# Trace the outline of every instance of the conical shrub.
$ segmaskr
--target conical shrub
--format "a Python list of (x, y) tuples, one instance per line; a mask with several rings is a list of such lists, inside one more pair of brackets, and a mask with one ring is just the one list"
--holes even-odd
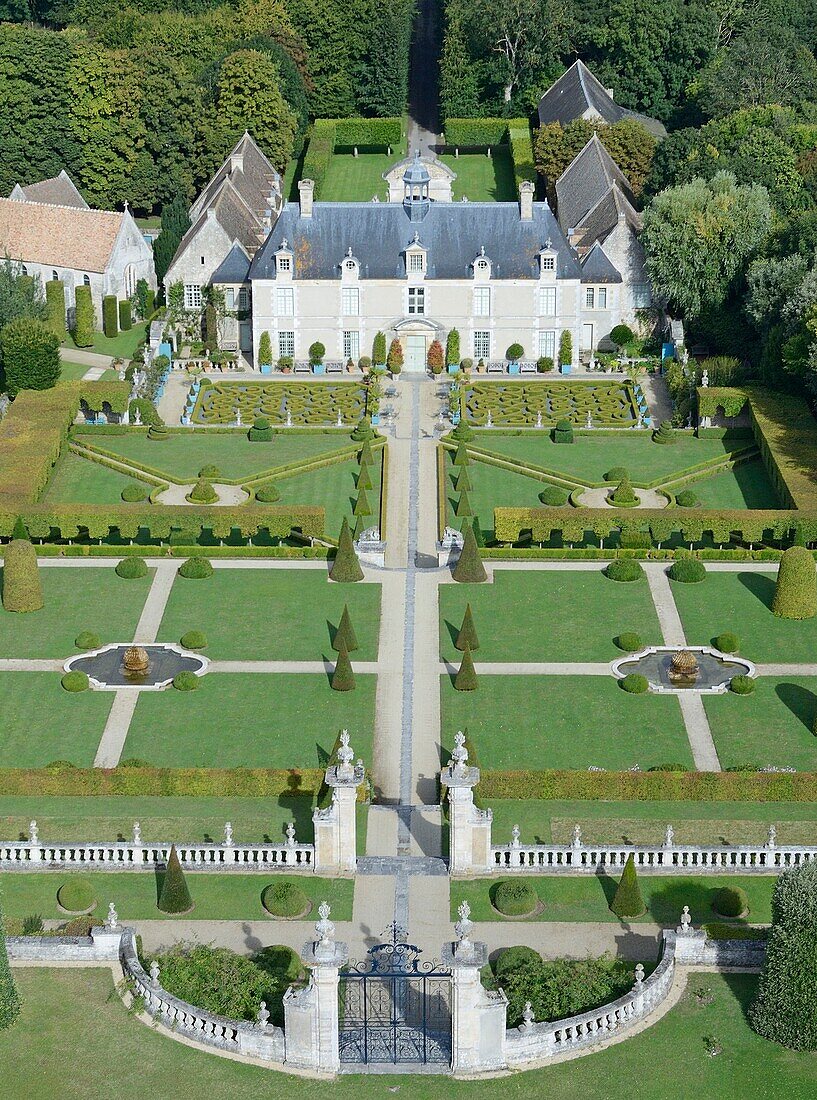
[(372, 509), (365, 489), (361, 488), (358, 493), (353, 512), (354, 516), (372, 515)]
[(455, 513), (457, 518), (468, 517), (473, 516), (473, 511), (467, 491), (463, 490), (457, 503)]
[(628, 857), (621, 878), (610, 906), (610, 910), (622, 920), (632, 919), (641, 915), (645, 912), (645, 906), (640, 891), (634, 859), (632, 853)]
[(476, 542), (472, 526), (468, 525), (464, 532), (464, 541), (461, 554), (452, 572), (452, 577), (454, 581), (462, 583), (476, 583), (485, 582), (488, 578)]
[(784, 551), (780, 561), (776, 585), (772, 605), (772, 613), (779, 617), (800, 620), (810, 618), (817, 614), (817, 575), (813, 556), (805, 547), (793, 546)]
[(624, 475), (616, 488), (610, 496), (610, 502), (619, 506), (628, 506), (637, 504), (639, 499), (633, 490), (630, 480), (628, 475)]
[(461, 466), (457, 468), (455, 483), (456, 491), (460, 492), (472, 489), (473, 488), (467, 466)]
[(158, 902), (158, 908), (163, 912), (170, 914), (179, 914), (187, 912), (193, 908), (193, 903), (189, 891), (184, 873), (179, 860), (175, 845), (172, 844)]
[(469, 454), (465, 443), (460, 442), (458, 446), (452, 463), (456, 466), (467, 466), (470, 462)]
[(338, 656), (335, 668), (331, 680), (331, 686), (333, 690), (345, 692), (356, 689), (355, 679), (351, 663), (345, 646), (342, 644), (338, 651)]
[(461, 627), (455, 642), (456, 649), (463, 651), (467, 648), (475, 652), (479, 647), (479, 642), (473, 619), (471, 606), (469, 601), (466, 607)]
[(369, 442), (367, 439), (363, 445), (359, 454), (358, 460), (361, 467), (373, 464), (374, 460), (373, 453)]
[(331, 568), (330, 575), (331, 580), (342, 583), (349, 583), (361, 581), (364, 575), (356, 553), (346, 517), (344, 517), (339, 538), (338, 550)]
[(203, 504), (210, 504), (214, 503), (218, 500), (218, 496), (211, 482), (205, 478), (200, 477), (186, 498), (189, 502)]
[(335, 651), (340, 651), (341, 647), (345, 647), (347, 653), (353, 652), (359, 648), (355, 633), (348, 610), (348, 605), (344, 604), (342, 615), (332, 644)]
[(356, 486), (358, 490), (370, 490), (374, 487), (368, 465), (361, 465), (357, 477)]
[(459, 691), (472, 691), (477, 689), (477, 677), (472, 657), (470, 648), (466, 645), (460, 667), (454, 679), (454, 688)]
[(2, 909), (0, 909), (0, 1031), (8, 1028), (17, 1020), (21, 1007), (21, 1001), (8, 960)]
[(11, 612), (32, 612), (42, 609), (44, 604), (36, 551), (34, 545), (26, 539), (14, 539), (5, 547), (2, 592), (2, 603), (5, 610)]
[(29, 541), (29, 534), (22, 516), (18, 516), (14, 525), (11, 536), (12, 540), (24, 540)]

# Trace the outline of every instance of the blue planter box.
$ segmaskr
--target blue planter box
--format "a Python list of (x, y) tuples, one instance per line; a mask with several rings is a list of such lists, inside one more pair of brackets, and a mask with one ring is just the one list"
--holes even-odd
[(272, 364), (262, 364), (260, 367), (260, 373), (263, 375), (271, 375), (272, 371)]
[(371, 424), (374, 426), (378, 426), (380, 422), (380, 418), (379, 414), (373, 414), (370, 419)]
[(313, 375), (325, 375), (325, 363), (314, 363), (313, 366)]
[(520, 362), (510, 362), (508, 366), (508, 375), (518, 375), (521, 373)]
[(570, 363), (564, 363), (559, 365), (559, 373), (563, 375), (567, 375), (571, 373), (572, 367)]
[(456, 364), (449, 364), (446, 371), (450, 374), (455, 374), (458, 372), (459, 368)]
[(451, 420), (452, 424), (456, 426), (460, 421), (461, 417), (459, 412), (453, 412), (451, 415)]

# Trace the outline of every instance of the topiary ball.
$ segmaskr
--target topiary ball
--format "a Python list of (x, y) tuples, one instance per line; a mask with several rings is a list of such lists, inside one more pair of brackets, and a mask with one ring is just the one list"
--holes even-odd
[(207, 505), (215, 503), (218, 499), (218, 495), (211, 482), (205, 478), (199, 478), (199, 479), (185, 498), (189, 503)]
[(179, 568), (179, 576), (186, 579), (206, 579), (212, 577), (214, 570), (211, 562), (206, 557), (195, 556), (186, 560)]
[(617, 581), (628, 582), (639, 580), (644, 576), (644, 571), (640, 563), (633, 559), (622, 558), (620, 559), (615, 559), (605, 568), (604, 573), (609, 579)]
[(84, 651), (96, 649), (100, 647), (101, 643), (100, 637), (96, 634), (90, 631), (82, 631), (75, 639), (74, 645), (79, 650)]
[(80, 876), (72, 876), (61, 885), (57, 892), (57, 900), (59, 905), (65, 912), (78, 914), (90, 912), (96, 907), (97, 903), (93, 887), (88, 879)]
[(527, 916), (532, 914), (537, 910), (539, 903), (539, 896), (531, 883), (523, 879), (512, 879), (499, 882), (494, 889), (492, 901), (495, 908), (505, 916)]
[(197, 630), (190, 630), (183, 635), (180, 640), (180, 644), (184, 649), (193, 650), (200, 650), (206, 648), (208, 644), (207, 637), (204, 632)]
[(175, 689), (181, 691), (187, 691), (196, 690), (199, 685), (199, 677), (193, 672), (189, 670), (185, 670), (178, 673), (173, 679), (172, 684)]
[(628, 469), (622, 466), (615, 466), (603, 474), (603, 480), (606, 482), (613, 482), (618, 483), (624, 478), (629, 478), (629, 473)]
[(728, 918), (738, 918), (747, 913), (749, 908), (747, 895), (741, 887), (723, 887), (716, 891), (713, 898), (712, 905), (714, 912), (720, 916)]
[(248, 432), (248, 437), (249, 441), (271, 441), (273, 438), (273, 430), (267, 417), (257, 417)]
[(271, 916), (287, 919), (297, 918), (307, 913), (311, 907), (311, 902), (301, 887), (295, 883), (288, 881), (280, 881), (267, 886), (262, 892), (261, 901), (264, 908)]
[(554, 507), (562, 507), (567, 503), (568, 497), (568, 493), (562, 489), (553, 485), (548, 485), (539, 495), (539, 499), (544, 505)]
[(127, 579), (137, 579), (145, 577), (149, 571), (146, 562), (141, 557), (128, 557), (123, 559), (115, 566), (115, 572), (120, 578)]
[(697, 495), (691, 490), (684, 490), (676, 495), (676, 504), (681, 507), (689, 508), (698, 506), (700, 501)]
[(618, 682), (621, 689), (630, 694), (642, 694), (647, 692), (649, 688), (649, 684), (646, 677), (637, 673), (632, 673), (627, 675)]
[(213, 479), (220, 477), (220, 471), (219, 467), (213, 464), (207, 464), (198, 471), (198, 478)]
[(748, 675), (737, 675), (732, 678), (730, 682), (730, 689), (734, 694), (741, 695), (748, 695), (753, 693), (756, 685), (756, 681)]
[(554, 443), (561, 444), (568, 444), (574, 442), (574, 433), (572, 424), (569, 419), (562, 419), (557, 422), (554, 429), (552, 437)]
[(268, 482), (255, 491), (255, 499), (260, 503), (272, 503), (280, 499), (280, 493), (274, 482)]
[(715, 637), (714, 642), (715, 648), (724, 653), (736, 653), (740, 648), (738, 636), (731, 632), (725, 632)]
[(641, 636), (637, 633), (633, 632), (624, 632), (616, 637), (614, 640), (615, 645), (620, 649), (626, 652), (635, 653), (643, 648), (643, 644)]
[(497, 977), (507, 974), (520, 967), (541, 963), (543, 957), (534, 949), (525, 945), (518, 945), (501, 950), (495, 964), (495, 973)]
[(89, 689), (89, 677), (85, 672), (78, 670), (74, 670), (64, 674), (61, 680), (61, 684), (64, 690), (75, 694)]
[(144, 483), (138, 482), (134, 482), (125, 486), (121, 493), (121, 498), (123, 502), (143, 502), (149, 495), (149, 489)]
[(695, 583), (702, 582), (706, 577), (706, 568), (702, 562), (693, 558), (683, 558), (674, 560), (668, 572), (668, 576), (674, 581), (686, 583)]

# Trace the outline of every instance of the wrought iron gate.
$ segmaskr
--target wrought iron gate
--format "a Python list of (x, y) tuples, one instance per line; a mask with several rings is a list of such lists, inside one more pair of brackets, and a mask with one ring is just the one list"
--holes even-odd
[(350, 965), (340, 976), (339, 1030), (340, 1062), (346, 1064), (450, 1064), (452, 1039), (451, 992), (451, 973), (436, 962), (420, 960), (420, 949), (408, 943), (404, 930), (391, 925), (391, 940), (373, 946), (363, 962)]

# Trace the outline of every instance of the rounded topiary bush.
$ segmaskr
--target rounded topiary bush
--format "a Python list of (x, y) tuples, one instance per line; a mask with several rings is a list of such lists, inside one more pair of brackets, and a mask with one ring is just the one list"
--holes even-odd
[(207, 478), (199, 478), (195, 485), (185, 498), (188, 502), (198, 504), (206, 505), (215, 503), (218, 499), (218, 495), (213, 487), (212, 483)]
[(497, 884), (493, 891), (492, 901), (495, 908), (505, 916), (526, 916), (535, 912), (539, 904), (538, 894), (531, 883), (523, 879), (504, 880)]
[(617, 484), (624, 478), (629, 476), (629, 472), (627, 468), (622, 466), (615, 466), (603, 474), (603, 480), (607, 482), (613, 482)]
[(537, 965), (542, 961), (541, 955), (534, 949), (525, 945), (519, 945), (500, 950), (495, 966), (495, 973), (497, 977), (503, 976), (522, 966)]
[(147, 437), (148, 439), (156, 441), (166, 441), (170, 439), (170, 434), (165, 426), (152, 425), (148, 428)]
[(730, 689), (734, 694), (743, 695), (748, 695), (754, 692), (756, 684), (754, 679), (746, 675), (737, 675), (732, 678), (730, 682)]
[(691, 490), (684, 490), (677, 494), (675, 499), (678, 506), (686, 508), (695, 507), (699, 505), (700, 501), (697, 495)]
[(617, 581), (628, 582), (639, 580), (644, 576), (644, 571), (640, 563), (633, 559), (621, 558), (615, 559), (609, 563), (604, 572), (609, 579)]
[(75, 639), (74, 645), (78, 649), (82, 651), (92, 650), (100, 647), (101, 643), (100, 637), (96, 634), (90, 631), (82, 631)]
[(561, 419), (556, 424), (553, 433), (553, 443), (565, 444), (574, 442), (574, 433), (572, 424), (569, 419)]
[(702, 582), (706, 577), (706, 570), (704, 564), (697, 559), (691, 558), (681, 558), (674, 561), (668, 571), (668, 576), (674, 581), (686, 583), (695, 583)]
[(248, 437), (249, 441), (271, 441), (273, 438), (273, 429), (269, 420), (265, 417), (257, 417), (248, 432)]
[(186, 560), (179, 568), (179, 576), (186, 579), (206, 579), (212, 577), (214, 570), (212, 564), (208, 558), (198, 556), (194, 556)]
[(83, 692), (89, 688), (89, 677), (85, 672), (78, 670), (74, 670), (64, 674), (61, 680), (61, 684), (64, 690), (73, 693)]
[(187, 691), (196, 690), (199, 685), (199, 677), (193, 672), (189, 670), (184, 670), (176, 674), (172, 682), (174, 689), (181, 691)]
[(635, 632), (624, 632), (615, 638), (615, 645), (620, 649), (626, 652), (635, 653), (643, 648), (643, 642), (641, 636)]
[(149, 489), (144, 483), (135, 481), (125, 486), (121, 493), (121, 498), (123, 502), (134, 503), (144, 501), (149, 495)]
[(268, 482), (255, 491), (255, 497), (258, 502), (263, 503), (272, 503), (280, 500), (280, 493), (274, 482)]
[(207, 637), (204, 632), (197, 630), (189, 630), (180, 638), (180, 645), (184, 648), (190, 650), (200, 650), (206, 648), (208, 644)]
[(554, 485), (548, 485), (539, 495), (539, 499), (544, 505), (554, 507), (562, 507), (567, 503), (568, 497), (568, 493), (564, 490)]
[(137, 557), (128, 557), (123, 559), (116, 565), (115, 570), (116, 574), (121, 578), (126, 579), (136, 579), (145, 577), (149, 571), (146, 563), (143, 558)]
[(814, 559), (810, 551), (802, 546), (792, 546), (785, 550), (780, 561), (776, 585), (772, 605), (772, 611), (775, 616), (799, 620), (813, 617), (817, 612), (817, 576)]
[(60, 886), (57, 892), (57, 900), (59, 905), (66, 913), (88, 913), (96, 907), (97, 903), (93, 887), (89, 880), (81, 876), (72, 876)]
[(647, 692), (649, 688), (649, 684), (646, 677), (637, 673), (632, 673), (627, 675), (618, 682), (621, 689), (630, 694), (642, 694)]
[(216, 479), (221, 476), (221, 473), (219, 467), (213, 464), (207, 464), (198, 471), (198, 478), (211, 479)]
[(35, 546), (26, 538), (14, 538), (4, 548), (4, 566), (2, 580), (2, 603), (5, 611), (24, 613), (43, 609), (44, 603)]
[(677, 435), (670, 421), (666, 420), (660, 423), (659, 427), (654, 433), (652, 437), (653, 441), (660, 444), (674, 444), (677, 440)]
[(736, 653), (740, 647), (739, 639), (733, 632), (725, 632), (718, 635), (714, 640), (714, 644), (717, 649), (724, 653)]
[(262, 892), (261, 901), (264, 908), (271, 916), (287, 919), (297, 918), (306, 914), (311, 907), (311, 902), (303, 890), (298, 884), (288, 881), (280, 881), (267, 886)]
[(618, 507), (635, 507), (640, 503), (640, 499), (634, 491), (630, 482), (628, 475), (625, 475), (614, 490), (607, 495), (607, 501), (612, 505)]
[(748, 912), (749, 906), (747, 896), (743, 888), (728, 886), (719, 889), (715, 892), (712, 903), (712, 910), (720, 916), (728, 918), (739, 918)]

